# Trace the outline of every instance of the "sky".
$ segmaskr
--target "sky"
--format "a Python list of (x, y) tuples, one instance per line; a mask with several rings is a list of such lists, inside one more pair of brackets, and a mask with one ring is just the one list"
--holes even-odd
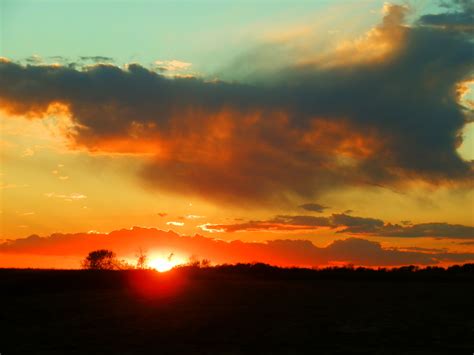
[(473, 190), (474, 120), (474, 7), (469, 0), (388, 2), (380, 1), (217, 1), (213, 0), (175, 1), (103, 1), (0, 0), (0, 267), (46, 267), (77, 268), (89, 250), (109, 248), (130, 261), (140, 248), (153, 256), (175, 255), (184, 261), (192, 256), (209, 259), (212, 263), (262, 261), (276, 265), (309, 267), (350, 263), (372, 267), (410, 264), (441, 265), (474, 261), (474, 194)]

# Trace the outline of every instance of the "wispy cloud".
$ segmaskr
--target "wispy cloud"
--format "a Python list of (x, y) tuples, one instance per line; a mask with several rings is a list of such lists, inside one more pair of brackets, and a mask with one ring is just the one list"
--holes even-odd
[(8, 189), (21, 188), (29, 187), (29, 185), (27, 184), (18, 184), (4, 183), (0, 183), (0, 190), (4, 189)]
[(110, 57), (104, 56), (81, 56), (79, 57), (81, 61), (89, 61), (95, 63), (109, 63), (114, 62), (114, 59)]
[(183, 222), (172, 221), (169, 221), (165, 223), (167, 224), (167, 225), (180, 227), (185, 225), (184, 224)]
[(154, 67), (156, 70), (163, 71), (180, 71), (185, 70), (191, 67), (192, 63), (185, 62), (177, 60), (156, 60), (154, 63)]
[(35, 215), (35, 212), (18, 212), (17, 214), (21, 216), (28, 216)]
[(320, 213), (324, 212), (324, 210), (330, 208), (317, 203), (307, 203), (299, 206), (299, 207), (308, 211), (310, 211)]
[(44, 195), (49, 198), (54, 198), (61, 199), (65, 201), (76, 201), (86, 199), (87, 197), (86, 195), (79, 193), (63, 194), (59, 194), (52, 192), (50, 193), (45, 193)]
[(189, 214), (190, 215), (186, 215), (185, 218), (188, 219), (192, 220), (201, 219), (205, 218), (205, 216), (204, 216)]
[(34, 155), (35, 155), (35, 150), (31, 148), (25, 148), (22, 154), (20, 155), (23, 157), (30, 157)]

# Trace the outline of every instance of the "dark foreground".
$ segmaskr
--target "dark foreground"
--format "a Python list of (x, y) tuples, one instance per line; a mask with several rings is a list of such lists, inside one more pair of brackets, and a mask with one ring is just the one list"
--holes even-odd
[(415, 273), (407, 271), (396, 274), (341, 270), (329, 272), (291, 271), (243, 266), (217, 270), (188, 268), (163, 274), (146, 271), (76, 271), (0, 270), (0, 351), (2, 355), (21, 354), (295, 354), (472, 354), (474, 350), (474, 276), (472, 267), (448, 272)]

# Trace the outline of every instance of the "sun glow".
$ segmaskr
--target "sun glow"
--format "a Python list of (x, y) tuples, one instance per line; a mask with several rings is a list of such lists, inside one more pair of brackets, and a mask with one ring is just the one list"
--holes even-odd
[(148, 266), (152, 269), (154, 269), (160, 272), (165, 272), (170, 270), (176, 266), (183, 264), (185, 262), (178, 258), (174, 257), (174, 254), (170, 254), (169, 256), (165, 257), (159, 257), (153, 258), (148, 262)]

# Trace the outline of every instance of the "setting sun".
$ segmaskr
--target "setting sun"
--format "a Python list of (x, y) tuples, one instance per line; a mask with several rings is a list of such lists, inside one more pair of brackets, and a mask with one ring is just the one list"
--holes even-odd
[(148, 262), (148, 266), (151, 268), (156, 270), (160, 272), (165, 272), (170, 270), (176, 266), (184, 263), (182, 261), (178, 259), (173, 257), (173, 254), (169, 254), (171, 255), (167, 257), (159, 257), (153, 258)]

